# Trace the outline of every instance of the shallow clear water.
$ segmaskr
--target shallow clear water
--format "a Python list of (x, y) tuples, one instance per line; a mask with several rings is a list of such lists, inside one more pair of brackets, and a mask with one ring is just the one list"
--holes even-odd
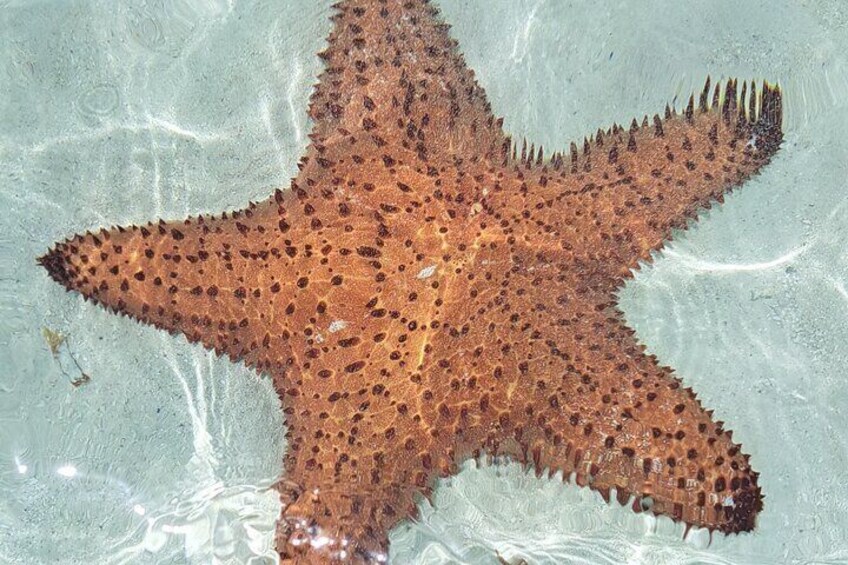
[[(259, 2), (230, 0), (70, 1), (0, 1), (0, 367), (0, 561), (14, 563), (271, 563), (277, 500), (269, 486), (276, 480), (285, 448), (278, 402), (268, 380), (179, 339), (112, 315), (60, 290), (33, 261), (54, 241), (86, 229), (237, 208), (287, 183), (307, 142), (306, 105), (330, 22), (329, 2)], [(391, 552), (396, 563), (497, 563), (495, 551), (507, 560), (543, 563), (848, 563), (848, 433), (848, 323), (848, 6), (842, 0), (677, 2), (440, 1), (444, 15), (508, 131), (556, 149), (599, 128), (654, 112), (700, 88), (705, 75), (778, 80), (786, 93), (785, 144), (771, 166), (674, 242), (621, 293), (628, 320), (663, 363), (673, 365), (751, 454), (767, 499), (755, 534), (716, 538), (677, 525), (606, 505), (595, 493), (553, 480), (539, 480), (511, 464), (465, 470), (439, 486), (432, 505), (422, 505), (420, 520), (393, 530)], [(50, 331), (66, 337), (58, 346)]]

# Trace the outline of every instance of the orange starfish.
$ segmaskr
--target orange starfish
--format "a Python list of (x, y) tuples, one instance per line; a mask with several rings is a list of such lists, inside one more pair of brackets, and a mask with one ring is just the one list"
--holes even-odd
[(741, 449), (669, 370), (644, 353), (616, 307), (616, 290), (679, 227), (767, 164), (781, 142), (781, 95), (777, 87), (709, 87), (680, 114), (670, 111), (624, 128), (616, 126), (547, 159), (531, 145), (517, 154), (434, 9), (424, 0), (349, 0), (339, 4), (322, 74), (311, 101), (312, 141), (289, 191), (278, 191), (267, 201), (231, 213), (86, 233), (61, 243), (39, 260), (57, 282), (119, 313), (184, 336), (272, 376), (287, 419), (290, 442), (280, 489), (284, 507), (277, 538), (280, 555), (296, 562), (385, 561), (389, 528), (416, 513), (416, 501), (467, 457), (505, 455), (543, 471), (560, 471), (608, 497), (614, 487), (622, 504), (635, 494), (634, 506), (723, 533), (751, 530), (762, 504), (757, 479)]

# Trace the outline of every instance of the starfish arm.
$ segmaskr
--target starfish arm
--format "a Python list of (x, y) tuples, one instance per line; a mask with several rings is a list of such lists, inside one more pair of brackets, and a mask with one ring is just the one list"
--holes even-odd
[(733, 532), (751, 530), (762, 503), (756, 474), (729, 434), (666, 367), (662, 367), (637, 344), (613, 305), (612, 293), (602, 294), (585, 289), (571, 256), (560, 250), (545, 250), (518, 243), (479, 249), (468, 286), (455, 286), (448, 296), (449, 326), (433, 340), (433, 367), (439, 369), (430, 386), (442, 388), (437, 397), (448, 398), (451, 419), (442, 419), (441, 429), (460, 431), (467, 422), (476, 424), (465, 437), (456, 432), (457, 452), (464, 457), (478, 453), (505, 454), (534, 467), (538, 473), (560, 471), (567, 477), (574, 473), (578, 484), (590, 486), (608, 499), (613, 487), (622, 502), (636, 495), (636, 509), (651, 507), (653, 512), (714, 530)]
[(532, 150), (509, 162), (524, 190), (505, 191), (488, 199), (495, 212), (516, 217), (545, 235), (555, 234), (564, 248), (575, 247), (574, 257), (619, 284), (642, 261), (650, 261), (650, 254), (671, 237), (673, 228), (684, 228), (699, 212), (761, 170), (775, 154), (782, 140), (781, 123), (782, 106), (780, 89), (764, 83), (760, 91), (743, 84), (740, 97), (735, 79), (728, 81), (724, 90), (717, 84), (710, 101), (710, 83), (708, 79), (698, 103), (693, 96), (682, 115), (666, 109), (665, 118), (644, 119), (640, 125), (635, 119), (628, 130), (617, 126), (584, 142), (582, 151), (573, 143), (570, 155), (556, 154), (547, 162)]
[[(177, 221), (128, 226), (75, 236), (57, 245), (39, 260), (54, 280), (113, 311), (183, 336), (208, 348), (278, 377), (298, 370), (309, 350), (310, 320), (321, 314), (326, 306), (354, 287), (364, 263), (352, 264), (343, 274), (328, 264), (327, 256), (340, 250), (327, 245), (329, 238), (339, 242), (345, 216), (354, 214), (309, 197), (295, 185), (291, 191), (278, 191), (267, 201), (216, 217), (200, 217)], [(280, 382), (281, 393), (290, 388)]]
[(693, 98), (683, 115), (667, 112), (666, 118), (632, 125), (629, 131), (617, 127), (588, 141), (581, 155), (574, 147), (570, 157), (555, 154), (547, 163), (533, 148), (505, 161), (504, 170), (481, 195), (479, 207), (490, 245), (479, 239), (473, 274), (486, 280), (455, 301), (455, 311), (465, 311), (466, 345), (452, 345), (456, 352), (483, 349), (479, 359), (462, 363), (460, 368), (483, 390), (488, 434), (483, 444), (488, 452), (505, 453), (536, 467), (576, 474), (577, 482), (590, 485), (608, 498), (613, 487), (622, 501), (635, 494), (642, 505), (690, 524), (726, 532), (749, 531), (762, 504), (756, 475), (731, 437), (665, 367), (660, 367), (632, 338), (615, 307), (615, 291), (634, 267), (702, 208), (754, 174), (769, 161), (782, 140), (780, 90), (765, 85), (760, 94), (736, 96), (736, 81), (729, 81), (723, 96), (717, 87), (710, 106), (707, 86), (696, 109)]
[[(632, 339), (633, 332), (622, 324), (616, 312), (607, 316), (588, 316), (578, 324), (586, 337), (572, 360), (573, 370), (565, 371), (557, 390), (547, 397), (551, 404), (559, 404), (559, 410), (548, 410), (542, 423), (529, 433), (526, 443), (533, 464), (539, 469), (560, 470), (566, 475), (573, 473), (579, 486), (588, 485), (608, 500), (614, 488), (622, 505), (634, 495), (633, 509), (637, 511), (645, 510), (696, 526), (728, 533), (753, 530), (758, 512), (762, 509), (762, 497), (757, 478), (740, 446), (732, 441), (732, 433), (712, 419), (712, 412), (704, 409), (691, 389), (683, 387), (670, 368), (659, 366), (655, 357), (644, 354), (643, 348)], [(564, 438), (559, 445), (547, 440), (550, 434)]]
[[(286, 414), (290, 430), (290, 446), (286, 458), (284, 475), (279, 488), (283, 506), (277, 532), (277, 548), (284, 560), (288, 558), (297, 563), (318, 563), (344, 561), (351, 563), (386, 563), (389, 530), (399, 522), (417, 516), (416, 502), (429, 494), (436, 469), (422, 462), (421, 453), (426, 453), (430, 446), (419, 425), (398, 410), (404, 399), (398, 392), (399, 379), (389, 379), (386, 386), (376, 384), (356, 390), (349, 390), (337, 383), (342, 392), (318, 393), (305, 398)], [(346, 375), (348, 382), (358, 375)]]
[(500, 152), (504, 143), (500, 121), (493, 117), (483, 89), (479, 86), (448, 33), (449, 26), (441, 21), (436, 8), (425, 0), (390, 0), (383, 2), (364, 0), (345, 0), (336, 5), (338, 13), (333, 16), (334, 24), (326, 50), (320, 54), (326, 65), (311, 99), (309, 113), (315, 124), (311, 138), (318, 147), (327, 146), (354, 133), (368, 139), (373, 149), (380, 152), (385, 145), (402, 146), (415, 152), (418, 162), (426, 165), (434, 154), (460, 155), (463, 159)]

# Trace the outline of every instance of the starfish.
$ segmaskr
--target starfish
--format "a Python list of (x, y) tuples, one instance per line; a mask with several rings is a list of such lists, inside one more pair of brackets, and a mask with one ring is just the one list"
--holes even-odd
[(689, 98), (688, 107), (606, 130), (547, 157), (540, 148), (512, 143), (434, 8), (424, 0), (346, 0), (337, 5), (327, 49), (319, 55), (327, 63), (310, 101), (311, 141), (290, 188), (238, 211), (87, 232), (59, 243), (39, 260), (53, 279), (95, 303), (202, 344), (271, 376), (287, 421), (289, 446), (279, 487), (283, 506), (276, 542), (282, 557), (298, 563), (386, 561), (389, 529), (416, 514), (417, 502), (468, 458), (506, 456), (549, 475), (556, 472), (619, 502), (713, 531), (732, 533), (752, 530), (763, 502), (756, 474), (731, 435), (673, 374), (640, 346), (616, 305), (618, 289), (680, 228), (768, 163), (781, 144), (781, 92), (776, 86), (727, 82)]

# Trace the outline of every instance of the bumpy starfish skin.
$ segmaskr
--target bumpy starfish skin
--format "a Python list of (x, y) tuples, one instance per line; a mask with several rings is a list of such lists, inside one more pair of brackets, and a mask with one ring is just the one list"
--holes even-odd
[(39, 259), (55, 280), (95, 302), (243, 361), (273, 377), (287, 420), (290, 445), (280, 486), (284, 507), (277, 538), (280, 555), (296, 562), (384, 560), (389, 528), (416, 513), (416, 499), (428, 495), (436, 479), (453, 473), (462, 459), (503, 454), (542, 470), (560, 471), (608, 497), (614, 487), (622, 504), (635, 494), (634, 506), (715, 531), (750, 531), (762, 505), (757, 476), (731, 436), (678, 380), (637, 344), (616, 307), (616, 292), (634, 269), (690, 218), (765, 166), (782, 141), (780, 92), (769, 85), (738, 94), (735, 80), (705, 92), (684, 111), (601, 132), (578, 148), (544, 159), (541, 149), (516, 152), (433, 8), (421, 0), (343, 1), (324, 57), (327, 65), (309, 107), (315, 125), (311, 144), (290, 189), (238, 212), (76, 235)]

